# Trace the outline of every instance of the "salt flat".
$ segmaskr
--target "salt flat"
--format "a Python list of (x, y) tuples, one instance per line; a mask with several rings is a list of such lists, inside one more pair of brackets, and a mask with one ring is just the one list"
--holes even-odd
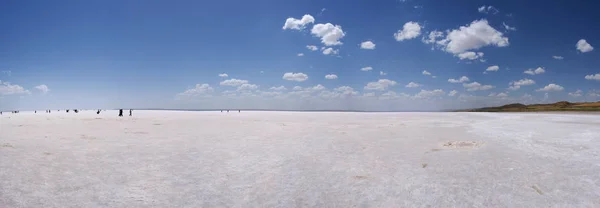
[(98, 115), (92, 110), (77, 114), (54, 111), (50, 114), (25, 112), (15, 115), (4, 113), (0, 118), (0, 207), (427, 207), (600, 207), (600, 115), (571, 114), (411, 113), (259, 112), (229, 112), (135, 111), (133, 117), (118, 118), (116, 111), (106, 111)]

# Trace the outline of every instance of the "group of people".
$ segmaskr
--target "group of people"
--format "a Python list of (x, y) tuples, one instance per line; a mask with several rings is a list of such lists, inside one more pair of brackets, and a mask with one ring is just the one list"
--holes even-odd
[[(242, 110), (238, 110), (238, 113), (242, 112), (240, 111)], [(226, 110), (226, 112), (229, 112), (229, 110)], [(223, 112), (223, 110), (220, 111)]]
[[(123, 109), (119, 109), (119, 115), (117, 116), (122, 117), (123, 115)], [(73, 112), (77, 113), (80, 111), (77, 109), (73, 109)], [(132, 109), (130, 109), (129, 112), (129, 116), (132, 116)], [(18, 113), (21, 111), (11, 111), (11, 113), (16, 114), (14, 113)], [(103, 110), (99, 109), (98, 108), (97, 114), (101, 114), (99, 113)], [(47, 110), (44, 112), (48, 113), (51, 113), (51, 110)], [(66, 110), (67, 113), (71, 110), (67, 109)], [(0, 115), (2, 115), (2, 113), (4, 112), (0, 111)], [(34, 111), (34, 113), (37, 113), (37, 111)], [(59, 109), (58, 111), (60, 111)]]

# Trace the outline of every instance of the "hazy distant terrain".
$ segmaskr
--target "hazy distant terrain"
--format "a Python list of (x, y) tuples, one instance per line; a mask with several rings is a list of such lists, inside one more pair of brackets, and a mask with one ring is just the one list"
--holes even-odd
[(597, 207), (600, 203), (600, 117), (592, 115), (554, 114), (424, 113), (284, 112), (231, 112), (135, 111), (133, 117), (118, 118), (116, 111), (106, 111), (98, 115), (92, 111), (85, 111), (78, 114), (57, 112), (51, 114), (23, 112), (17, 115), (5, 114), (0, 117), (0, 207), (428, 207)]
[(559, 102), (550, 104), (536, 104), (526, 105), (518, 103), (512, 104), (496, 107), (490, 107), (473, 109), (463, 110), (458, 111), (471, 112), (533, 112), (556, 111), (600, 111), (600, 102), (574, 103), (563, 101)]

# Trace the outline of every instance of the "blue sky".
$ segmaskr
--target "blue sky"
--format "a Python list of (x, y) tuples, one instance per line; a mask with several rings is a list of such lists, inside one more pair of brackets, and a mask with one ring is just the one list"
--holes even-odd
[(0, 110), (62, 108), (185, 108), (204, 109), (217, 108), (367, 110), (436, 110), (478, 107), (518, 102), (525, 103), (539, 103), (561, 101), (595, 101), (600, 99), (600, 55), (595, 47), (600, 45), (600, 27), (596, 26), (600, 16), (594, 9), (600, 6), (596, 1), (486, 1), (480, 0), (450, 1), (419, 0), (341, 1), (20, 1), (0, 2)]

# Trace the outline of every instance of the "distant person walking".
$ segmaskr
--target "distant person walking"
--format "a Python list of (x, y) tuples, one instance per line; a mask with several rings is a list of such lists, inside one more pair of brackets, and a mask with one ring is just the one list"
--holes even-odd
[(98, 108), (97, 114), (100, 114), (101, 110), (99, 109)]
[(123, 109), (119, 109), (119, 117), (123, 117)]
[(132, 116), (132, 109), (130, 109), (129, 114), (129, 116)]
[(238, 113), (242, 112), (240, 111), (242, 110), (238, 110)]

